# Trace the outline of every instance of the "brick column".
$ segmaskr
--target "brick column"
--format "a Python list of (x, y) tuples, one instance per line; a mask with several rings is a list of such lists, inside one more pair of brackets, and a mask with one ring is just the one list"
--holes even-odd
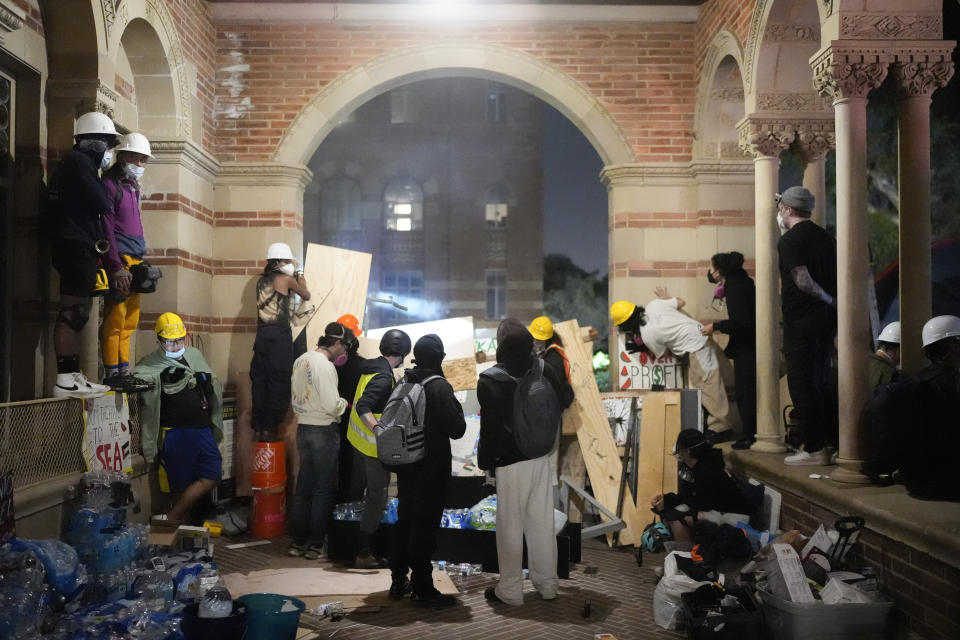
[(888, 56), (882, 43), (836, 41), (810, 59), (818, 92), (832, 97), (835, 113), (837, 168), (838, 327), (839, 405), (839, 469), (832, 474), (833, 479), (841, 482), (864, 483), (869, 482), (861, 470), (863, 459), (860, 416), (870, 393), (868, 386), (868, 359), (872, 337), (870, 325), (868, 287), (873, 286), (869, 268), (867, 238), (868, 234), (866, 165), (866, 109), (868, 92), (882, 83), (887, 73)]
[(765, 452), (784, 452), (779, 393), (779, 354), (780, 350), (778, 264), (776, 248), (779, 235), (774, 208), (774, 198), (778, 185), (780, 154), (794, 140), (795, 132), (791, 124), (749, 116), (738, 124), (741, 149), (754, 157), (755, 180), (754, 195), (755, 219), (754, 235), (756, 263), (756, 346), (757, 368), (757, 432), (753, 450)]
[(920, 337), (923, 324), (932, 316), (930, 190), (930, 106), (932, 93), (948, 82), (954, 71), (951, 55), (955, 42), (929, 43), (897, 51), (896, 58), (890, 69), (898, 88), (898, 122), (900, 217), (899, 233), (900, 277), (900, 316), (902, 337), (901, 360), (903, 370), (909, 374), (918, 373), (927, 363), (922, 351)]

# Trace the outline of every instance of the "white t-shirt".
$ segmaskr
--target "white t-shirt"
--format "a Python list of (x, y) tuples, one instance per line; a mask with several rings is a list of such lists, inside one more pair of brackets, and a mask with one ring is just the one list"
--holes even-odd
[(640, 327), (641, 336), (645, 345), (658, 359), (667, 351), (679, 356), (697, 351), (705, 345), (708, 338), (700, 334), (702, 325), (696, 320), (678, 311), (676, 298), (655, 299), (646, 304), (645, 311), (646, 324)]
[(313, 350), (302, 354), (294, 363), (291, 383), (292, 389), (292, 405), (300, 423), (312, 425), (330, 425), (338, 422), (347, 405), (347, 401), (338, 395), (338, 379), (336, 368), (324, 353)]

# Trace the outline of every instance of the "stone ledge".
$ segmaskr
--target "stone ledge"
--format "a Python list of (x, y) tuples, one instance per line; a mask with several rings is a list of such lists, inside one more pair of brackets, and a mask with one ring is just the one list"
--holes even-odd
[(862, 515), (866, 520), (868, 529), (923, 552), (955, 568), (960, 568), (960, 503), (918, 500), (909, 496), (903, 484), (884, 487), (838, 483), (828, 479), (809, 479), (809, 473), (829, 474), (835, 467), (789, 467), (783, 464), (784, 454), (762, 453), (750, 451), (734, 451), (727, 445), (723, 447), (726, 460), (734, 467), (763, 482), (797, 495), (839, 514)]

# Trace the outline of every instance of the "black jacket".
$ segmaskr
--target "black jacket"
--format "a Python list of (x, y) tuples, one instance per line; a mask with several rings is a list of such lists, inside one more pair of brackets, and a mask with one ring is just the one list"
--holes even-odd
[[(499, 381), (486, 376), (480, 376), (477, 390), (481, 411), (481, 426), (478, 447), (478, 464), (481, 469), (490, 470), (528, 459), (519, 451), (512, 433), (505, 427), (513, 420), (513, 395), (517, 384), (512, 381)], [(522, 350), (511, 352), (509, 343), (505, 341), (498, 350), (497, 357), (498, 363), (513, 377), (521, 377), (528, 371), (533, 362), (533, 357), (528, 347), (525, 354)], [(561, 408), (567, 408), (573, 400), (573, 391), (567, 381), (551, 366), (544, 366), (544, 376), (554, 388), (561, 402)]]
[(90, 155), (75, 148), (62, 159), (51, 179), (48, 191), (48, 220), (50, 237), (54, 243), (81, 244), (92, 249), (96, 241), (104, 237), (102, 217), (111, 207), (106, 188), (99, 177), (97, 164)]
[(377, 358), (364, 360), (360, 367), (360, 376), (374, 374), (373, 378), (368, 382), (361, 396), (355, 403), (355, 408), (360, 417), (366, 413), (381, 414), (392, 392), (395, 381), (392, 368), (385, 357), (381, 356)]
[[(338, 393), (340, 397), (347, 399), (349, 407), (352, 407), (362, 368), (367, 359), (361, 356), (355, 351), (348, 352), (348, 361), (341, 366), (337, 367), (338, 381)], [(349, 410), (344, 414), (349, 416)]]
[(755, 341), (756, 295), (754, 281), (741, 269), (738, 273), (731, 274), (725, 277), (724, 285), (724, 295), (727, 307), (729, 319), (716, 321), (713, 324), (714, 330), (729, 335), (730, 339), (724, 352), (730, 358), (734, 358), (755, 353)]
[[(448, 476), (450, 472), (451, 458), (450, 439), (458, 439), (464, 435), (466, 427), (462, 406), (456, 398), (452, 386), (444, 377), (439, 380), (433, 380), (423, 388), (426, 402), (424, 420), (427, 455), (425, 462), (431, 466), (445, 465)], [(433, 375), (443, 376), (442, 370), (418, 366), (405, 371), (406, 378), (412, 382), (420, 382)]]
[(707, 511), (714, 510), (726, 513), (731, 512), (752, 515), (753, 506), (749, 504), (749, 499), (740, 490), (733, 478), (725, 471), (723, 458), (721, 450), (712, 449), (692, 467), (693, 482), (680, 479), (678, 493), (680, 501), (699, 511)]
[(957, 412), (960, 405), (960, 372), (945, 363), (933, 363), (920, 372), (911, 384), (913, 401), (908, 410), (910, 422), (900, 426), (900, 444), (903, 457), (901, 469), (906, 487), (911, 494), (924, 499), (960, 501), (960, 477), (956, 470), (956, 457), (960, 442), (960, 431), (957, 427)]

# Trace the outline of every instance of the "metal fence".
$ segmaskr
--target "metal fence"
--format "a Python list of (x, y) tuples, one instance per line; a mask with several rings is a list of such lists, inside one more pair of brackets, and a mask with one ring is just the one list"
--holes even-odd
[[(48, 481), (62, 476), (85, 471), (85, 467), (81, 450), (84, 429), (83, 402), (75, 399), (44, 399), (33, 401), (0, 404), (0, 473), (13, 469), (14, 490)], [(140, 453), (139, 399), (135, 396), (129, 396), (131, 439), (131, 451), (134, 456)]]

